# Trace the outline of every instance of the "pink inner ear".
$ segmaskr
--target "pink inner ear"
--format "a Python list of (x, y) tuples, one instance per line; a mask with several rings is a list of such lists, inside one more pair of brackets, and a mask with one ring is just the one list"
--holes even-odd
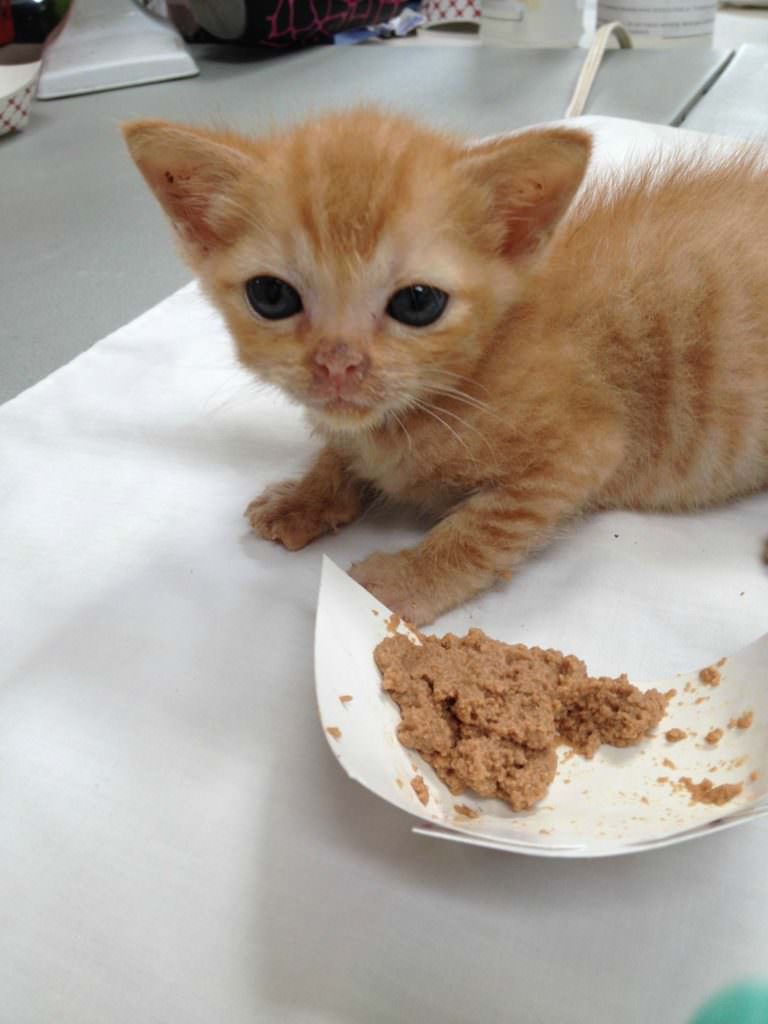
[(539, 180), (530, 179), (517, 185), (511, 193), (501, 197), (499, 213), (506, 229), (502, 250), (504, 255), (509, 258), (521, 257), (534, 251), (551, 232), (568, 205), (570, 194), (564, 196), (561, 189), (548, 187)]
[(183, 172), (166, 170), (156, 176), (153, 185), (155, 192), (166, 210), (175, 228), (187, 242), (207, 249), (211, 246), (223, 241), (209, 220), (212, 195), (212, 184), (206, 190), (203, 176), (192, 167)]
[(194, 260), (212, 248), (231, 243), (243, 218), (238, 209), (237, 197), (240, 180), (253, 169), (254, 153), (243, 151), (243, 141), (236, 137), (150, 120), (131, 122), (124, 127), (124, 135), (130, 151), (138, 167), (184, 244), (185, 255)]

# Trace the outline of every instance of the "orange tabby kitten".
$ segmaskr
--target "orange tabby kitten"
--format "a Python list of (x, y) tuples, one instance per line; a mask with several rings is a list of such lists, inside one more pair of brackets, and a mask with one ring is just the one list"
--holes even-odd
[(248, 507), (253, 530), (294, 550), (356, 518), (372, 493), (406, 499), (437, 514), (437, 525), (411, 551), (372, 555), (352, 568), (352, 575), (391, 608), (420, 625), (507, 575), (567, 518), (594, 508), (689, 509), (764, 487), (768, 474), (768, 183), (754, 156), (637, 173), (622, 184), (580, 199), (561, 225), (588, 166), (591, 139), (583, 131), (555, 128), (471, 144), (368, 108), (329, 116), (261, 139), (149, 121), (130, 123), (124, 131), (134, 159), (177, 230), (183, 253), (228, 324), (243, 364), (303, 405), (325, 446), (303, 479), (274, 485)]

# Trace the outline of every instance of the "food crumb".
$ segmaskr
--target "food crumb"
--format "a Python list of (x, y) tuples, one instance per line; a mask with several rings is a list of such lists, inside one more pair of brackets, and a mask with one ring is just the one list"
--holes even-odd
[(721, 681), (721, 675), (719, 670), (715, 665), (702, 668), (699, 673), (699, 680), (705, 685), (715, 687), (719, 685)]
[(694, 702), (695, 705), (699, 705), (709, 700), (711, 698), (708, 696), (702, 696), (697, 698)]
[(378, 609), (374, 609), (376, 608), (372, 609), (372, 614), (377, 617), (378, 617), (380, 613), (379, 613)]
[(454, 809), (458, 814), (468, 818), (476, 819), (480, 817), (480, 813), (467, 805), (463, 804), (455, 804)]
[(662, 765), (672, 770), (676, 769), (676, 764), (668, 758), (663, 758)]
[(650, 805), (650, 802), (647, 797), (643, 796), (640, 798), (640, 802), (646, 805)]
[(750, 728), (753, 722), (754, 714), (752, 711), (746, 711), (741, 715), (730, 720), (728, 724), (728, 728), (736, 728), (740, 730), (746, 730)]
[(706, 743), (711, 746), (715, 745), (719, 742), (723, 735), (723, 730), (720, 728), (713, 728), (708, 732), (704, 738)]
[(390, 616), (384, 621), (388, 632), (393, 635), (396, 634), (397, 630), (401, 623), (401, 617), (393, 611)]
[(429, 790), (422, 776), (417, 773), (410, 781), (411, 787), (422, 805), (426, 806), (429, 800)]
[(398, 788), (402, 789), (404, 785), (404, 784), (402, 779), (398, 777), (397, 776), (395, 780), (398, 787)]
[(753, 783), (757, 781), (759, 777), (759, 773), (756, 771), (752, 771), (748, 777), (749, 782)]
[(674, 728), (666, 731), (665, 736), (666, 740), (671, 743), (677, 743), (687, 738), (687, 734), (682, 730), (678, 728)]
[(670, 777), (666, 776), (659, 776), (656, 781), (660, 784), (664, 784), (668, 783)]
[(346, 694), (339, 696), (339, 701), (343, 704), (353, 701), (353, 695)]
[(727, 657), (723, 656), (725, 657), (720, 658), (715, 664), (715, 667), (719, 669), (723, 667), (726, 663), (727, 661)]
[(711, 804), (720, 806), (728, 802), (742, 792), (743, 784), (739, 783), (714, 785), (710, 779), (705, 778), (697, 784), (689, 777), (681, 777), (679, 781), (688, 791), (691, 797), (691, 803)]
[(340, 729), (336, 726), (326, 727), (326, 732), (332, 737), (337, 740), (342, 737), (342, 733)]

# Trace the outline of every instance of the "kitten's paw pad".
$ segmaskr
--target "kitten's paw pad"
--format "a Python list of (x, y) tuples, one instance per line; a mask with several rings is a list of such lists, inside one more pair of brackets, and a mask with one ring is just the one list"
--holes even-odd
[(436, 602), (428, 596), (427, 590), (414, 567), (413, 560), (408, 553), (391, 554), (375, 553), (364, 560), (351, 566), (349, 573), (356, 581), (387, 607), (409, 623), (419, 626), (432, 622), (440, 610)]
[(333, 523), (328, 521), (328, 511), (308, 503), (302, 494), (300, 484), (290, 482), (272, 486), (248, 505), (245, 515), (257, 536), (280, 543), (290, 551), (298, 550), (333, 528)]

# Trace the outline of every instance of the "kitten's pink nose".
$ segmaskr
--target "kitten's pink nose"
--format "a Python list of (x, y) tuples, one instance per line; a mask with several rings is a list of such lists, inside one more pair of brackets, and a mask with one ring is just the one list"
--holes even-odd
[(321, 382), (338, 386), (360, 382), (367, 373), (369, 366), (369, 360), (368, 356), (352, 349), (345, 343), (339, 343), (332, 346), (322, 347), (314, 354), (315, 372)]

